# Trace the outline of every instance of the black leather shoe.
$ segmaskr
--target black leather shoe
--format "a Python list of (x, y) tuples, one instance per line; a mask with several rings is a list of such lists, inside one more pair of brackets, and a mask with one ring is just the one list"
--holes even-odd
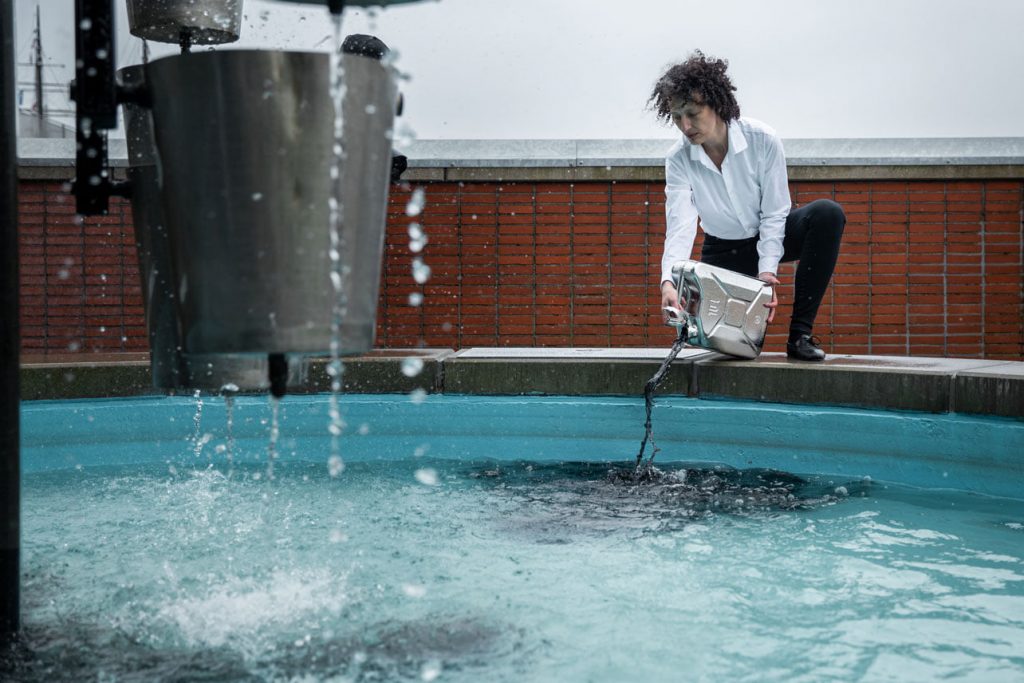
[(787, 356), (790, 358), (805, 361), (823, 361), (826, 355), (820, 347), (820, 340), (814, 336), (805, 334), (798, 337), (795, 342), (787, 342)]

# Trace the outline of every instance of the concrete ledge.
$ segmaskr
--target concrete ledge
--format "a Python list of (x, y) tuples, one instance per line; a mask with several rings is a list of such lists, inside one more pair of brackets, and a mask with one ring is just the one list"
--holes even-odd
[[(403, 173), (403, 180), (415, 183), (444, 182), (577, 182), (600, 181), (639, 182), (664, 182), (664, 166), (610, 165), (605, 166), (531, 167), (414, 167)], [(927, 180), (1016, 180), (1024, 178), (1024, 164), (978, 165), (840, 165), (804, 166), (788, 165), (789, 181), (855, 181), (888, 180), (920, 181)], [(19, 166), (18, 171), (19, 180), (71, 180), (75, 174), (74, 168), (69, 166)], [(126, 179), (125, 168), (114, 167), (113, 179), (122, 180)]]
[(949, 412), (953, 405), (953, 382), (958, 373), (993, 365), (991, 360), (864, 356), (831, 356), (821, 363), (811, 364), (787, 359), (784, 353), (763, 354), (755, 361), (718, 360), (697, 362), (697, 382), (700, 396), (738, 398), (785, 403), (822, 404), (935, 412)]
[[(404, 349), (384, 350), (374, 350), (365, 355), (344, 359), (343, 393), (409, 393), (418, 389), (430, 393), (441, 393), (443, 386), (443, 361), (455, 353), (449, 349)], [(327, 373), (328, 359), (313, 359), (310, 363), (306, 392), (313, 393), (330, 391), (331, 379)], [(415, 374), (406, 374), (402, 364), (408, 359), (416, 359), (422, 362), (422, 368)], [(407, 371), (412, 373), (416, 366), (412, 365)]]
[(1002, 362), (957, 373), (954, 379), (953, 401), (950, 409), (956, 412), (985, 414), (1012, 417), (1024, 417), (1024, 363), (1014, 362)]
[[(405, 151), (410, 165), (404, 177), (413, 182), (450, 181), (512, 182), (517, 181), (663, 181), (665, 155), (677, 138), (668, 130), (664, 139), (577, 140), (417, 140)], [(1024, 137), (985, 138), (825, 139), (783, 139), (790, 180), (863, 180), (1024, 179)], [(75, 140), (23, 138), (18, 140), (18, 176), (27, 179), (70, 179), (74, 174)], [(110, 139), (109, 159), (116, 174), (121, 174), (128, 161), (124, 139)]]
[(153, 387), (149, 362), (136, 360), (115, 362), (70, 362), (27, 363), (20, 366), (21, 399), (26, 400), (118, 397), (149, 395), (160, 393)]
[[(457, 353), (445, 363), (445, 392), (475, 394), (590, 395), (642, 395), (646, 383), (662, 364), (666, 351), (659, 349), (496, 349), (471, 349)], [(693, 388), (693, 360), (711, 355), (699, 349), (686, 349), (676, 358), (659, 391), (667, 393), (691, 395)]]
[[(1024, 363), (978, 359), (859, 356), (832, 356), (822, 363), (803, 363), (786, 359), (783, 354), (765, 354), (753, 361), (739, 361), (698, 349), (686, 349), (678, 356), (658, 393), (711, 399), (726, 398), (794, 404), (830, 405), (943, 413), (956, 412), (1024, 419)], [(644, 386), (667, 354), (668, 348), (473, 348), (456, 353), (446, 349), (384, 349), (345, 360), (344, 393), (454, 393), (498, 395), (541, 395), (642, 396)], [(157, 393), (151, 386), (148, 362), (136, 359), (121, 362), (86, 359), (74, 362), (65, 356), (59, 362), (24, 363), (21, 374), (23, 400), (147, 395)], [(330, 390), (325, 358), (312, 360), (305, 393)], [(417, 357), (423, 364), (419, 373), (403, 372), (403, 361)]]

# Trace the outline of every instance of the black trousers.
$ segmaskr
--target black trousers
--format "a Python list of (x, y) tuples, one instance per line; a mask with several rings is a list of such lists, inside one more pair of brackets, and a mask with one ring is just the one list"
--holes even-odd
[[(794, 300), (789, 335), (811, 334), (816, 315), (834, 270), (846, 221), (845, 215), (840, 205), (832, 200), (817, 200), (791, 212), (787, 218), (785, 229), (783, 262), (799, 261), (796, 271)], [(724, 240), (705, 234), (701, 257), (703, 262), (754, 277), (758, 276), (757, 236), (740, 240)]]

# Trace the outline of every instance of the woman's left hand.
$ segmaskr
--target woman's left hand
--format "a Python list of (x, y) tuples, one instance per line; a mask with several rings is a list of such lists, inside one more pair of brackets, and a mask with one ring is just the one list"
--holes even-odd
[(770, 309), (767, 319), (768, 324), (773, 322), (778, 303), (777, 286), (781, 284), (774, 274), (770, 272), (763, 272), (758, 275), (758, 279), (772, 285), (772, 298), (770, 302), (765, 304), (765, 307)]

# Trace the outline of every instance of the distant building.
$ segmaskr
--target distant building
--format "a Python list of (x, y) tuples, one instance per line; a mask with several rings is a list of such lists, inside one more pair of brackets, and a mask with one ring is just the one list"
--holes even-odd
[(34, 92), (34, 105), (24, 106), (25, 90), (18, 90), (18, 113), (17, 128), (19, 137), (44, 138), (62, 138), (75, 136), (74, 126), (54, 120), (53, 115), (74, 115), (73, 109), (54, 109), (46, 105), (45, 94), (47, 90), (66, 93), (68, 88), (67, 84), (46, 84), (43, 75), (44, 63), (40, 11), (36, 6), (36, 24), (30, 61), (26, 63), (18, 63), (18, 66), (33, 67), (33, 80), (26, 82), (18, 80), (18, 85), (31, 85)]
[(35, 111), (18, 110), (18, 136), (34, 138), (54, 138), (75, 137), (75, 128), (45, 117), (40, 118)]

